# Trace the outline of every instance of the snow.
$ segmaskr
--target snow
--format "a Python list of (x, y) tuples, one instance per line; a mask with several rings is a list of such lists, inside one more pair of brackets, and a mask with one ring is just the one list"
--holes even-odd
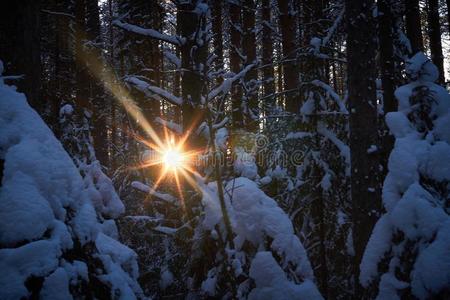
[(449, 253), (450, 245), (450, 220), (447, 220), (442, 226), (438, 233), (436, 239), (418, 256), (412, 275), (412, 282), (413, 294), (422, 299), (428, 298), (429, 291), (436, 293), (449, 287), (450, 279), (450, 257)]
[[(30, 241), (42, 236), (47, 229), (53, 224), (53, 212), (48, 202), (41, 195), (37, 189), (32, 178), (21, 172), (17, 172), (16, 176), (10, 179), (7, 184), (0, 192), (0, 201), (2, 204), (0, 208), (0, 243), (7, 245), (12, 245), (24, 240)], [(17, 190), (16, 187), (22, 187)], [(19, 222), (16, 220), (24, 220)]]
[(180, 135), (184, 132), (183, 131), (182, 125), (181, 125), (169, 120), (169, 121), (163, 119), (159, 117), (157, 117), (156, 119), (155, 117), (155, 122), (158, 123), (172, 131)]
[(128, 83), (132, 85), (138, 90), (151, 97), (152, 95), (148, 92), (150, 92), (162, 97), (167, 100), (171, 103), (178, 106), (181, 106), (183, 102), (183, 99), (174, 95), (170, 93), (166, 90), (150, 84), (134, 76), (127, 76), (124, 80)]
[(162, 193), (156, 191), (152, 188), (138, 181), (133, 181), (131, 184), (132, 187), (142, 192), (152, 194), (150, 195), (154, 196), (159, 199), (170, 203), (176, 203), (177, 199), (171, 195)]
[(254, 64), (249, 64), (237, 74), (236, 73), (233, 77), (225, 78), (223, 82), (217, 87), (212, 90), (208, 95), (208, 100), (211, 100), (221, 94), (226, 94), (230, 92), (232, 85), (235, 81), (239, 80), (245, 76), (247, 72), (251, 70), (254, 66)]
[(236, 175), (245, 177), (253, 180), (258, 177), (258, 169), (255, 161), (255, 157), (251, 154), (247, 152), (241, 147), (235, 147), (235, 159), (233, 163), (234, 171)]
[(288, 300), (293, 299), (323, 299), (314, 284), (308, 280), (300, 284), (296, 284), (287, 280), (286, 275), (277, 263), (271, 252), (263, 251), (262, 252), (258, 252), (252, 262), (250, 269), (250, 276), (255, 282), (256, 286), (249, 295), (248, 299), (252, 300), (253, 299), (284, 299)]
[(176, 45), (177, 45), (181, 46), (184, 42), (184, 40), (180, 37), (163, 34), (155, 30), (143, 28), (138, 26), (122, 22), (122, 21), (118, 20), (114, 20), (112, 25), (114, 25), (128, 31), (138, 34), (146, 36)]
[[(105, 216), (116, 217), (124, 210), (123, 205), (115, 193), (111, 182), (103, 173), (99, 173), (99, 166), (91, 165), (92, 184), (86, 184), (74, 163), (60, 143), (34, 110), (28, 105), (24, 95), (16, 92), (14, 87), (9, 87), (0, 82), (0, 159), (4, 160), (4, 167), (0, 193), (0, 270), (0, 299), (14, 299), (27, 298), (30, 294), (24, 282), (32, 276), (44, 279), (39, 297), (47, 299), (70, 299), (68, 284), (77, 282), (77, 277), (88, 281), (86, 263), (74, 260), (71, 264), (63, 259), (65, 252), (73, 248), (76, 241), (83, 245), (94, 242), (100, 247), (85, 255), (100, 255), (105, 264), (98, 266), (99, 270), (104, 267), (104, 276), (114, 277), (115, 281), (109, 280), (110, 286), (119, 285), (118, 290), (110, 291), (124, 298), (137, 296), (141, 298), (142, 292), (137, 282), (137, 267), (136, 256), (133, 251), (102, 233), (104, 231), (116, 236), (114, 220), (103, 220)], [(93, 207), (101, 204), (100, 212)], [(64, 112), (69, 113), (70, 109), (66, 105)], [(98, 276), (94, 272), (90, 276)], [(114, 269), (114, 276), (110, 273)]]
[(320, 87), (326, 91), (327, 95), (329, 95), (337, 104), (339, 108), (339, 112), (346, 114), (348, 114), (348, 110), (346, 109), (345, 105), (339, 96), (333, 89), (333, 88), (328, 85), (325, 83), (319, 80), (313, 80), (311, 83), (316, 86)]
[[(237, 251), (243, 251), (244, 242), (250, 242), (257, 249), (265, 248), (268, 238), (272, 241), (269, 248), (280, 258), (279, 262), (269, 262), (276, 265), (273, 276), (278, 279), (264, 279), (260, 281), (255, 272), (250, 274), (256, 281), (257, 288), (249, 299), (256, 299), (269, 290), (279, 296), (280, 291), (268, 287), (268, 282), (283, 281), (293, 292), (292, 296), (296, 293), (312, 295), (312, 299), (322, 299), (312, 283), (306, 283), (313, 280), (313, 272), (303, 246), (294, 232), (293, 226), (289, 218), (272, 198), (268, 197), (264, 192), (259, 189), (256, 183), (245, 177), (240, 177), (229, 181), (225, 186), (225, 201), (234, 234), (234, 244)], [(200, 183), (203, 194), (202, 202), (205, 208), (205, 215), (203, 221), (203, 225), (206, 230), (214, 230), (215, 226), (222, 221), (222, 214), (219, 200), (217, 198), (217, 187), (215, 181), (205, 185)], [(285, 272), (294, 273), (297, 278), (303, 282), (300, 286), (294, 284), (286, 278)], [(267, 259), (257, 260), (259, 253), (253, 260), (251, 268), (259, 268), (258, 264), (267, 264)], [(259, 282), (263, 285), (259, 291)], [(283, 276), (275, 275), (283, 273)], [(288, 300), (290, 296), (285, 296)]]
[(307, 132), (290, 132), (286, 135), (285, 140), (294, 139), (301, 139), (307, 137), (311, 137), (312, 135), (311, 133)]
[(56, 300), (73, 299), (69, 291), (69, 279), (67, 273), (63, 268), (59, 267), (50, 275), (45, 279), (41, 293), (41, 296), (43, 299)]
[(174, 275), (166, 268), (161, 272), (160, 279), (160, 287), (163, 289), (165, 289), (171, 285), (173, 285), (172, 284), (174, 280)]
[[(386, 121), (391, 132), (396, 138), (394, 147), (389, 158), (387, 175), (384, 182), (382, 194), (385, 213), (376, 224), (365, 251), (360, 268), (360, 281), (363, 286), (368, 286), (379, 279), (378, 299), (400, 299), (400, 290), (410, 287), (413, 295), (420, 299), (428, 299), (448, 288), (450, 281), (450, 261), (449, 257), (450, 241), (450, 218), (445, 204), (447, 195), (442, 191), (447, 189), (450, 176), (450, 146), (448, 138), (450, 134), (449, 120), (450, 104), (450, 96), (446, 90), (433, 82), (438, 78), (437, 69), (425, 55), (418, 53), (408, 63), (407, 72), (414, 81), (398, 88), (395, 93), (398, 103), (398, 111), (386, 114)], [(409, 273), (409, 282), (400, 281), (396, 276), (396, 268), (413, 271)], [(389, 267), (385, 272), (380, 274), (379, 263), (387, 259)], [(409, 261), (404, 259), (414, 248), (418, 256)], [(394, 236), (398, 238), (400, 232), (401, 241), (395, 241)], [(428, 117), (431, 124), (424, 125)], [(422, 113), (426, 107), (426, 116)], [(439, 188), (443, 184), (447, 187)], [(408, 241), (408, 248), (404, 247)]]
[(439, 73), (438, 69), (431, 61), (428, 57), (421, 52), (418, 52), (410, 59), (406, 62), (406, 71), (409, 76), (413, 80), (428, 82), (433, 82), (437, 81), (439, 77)]

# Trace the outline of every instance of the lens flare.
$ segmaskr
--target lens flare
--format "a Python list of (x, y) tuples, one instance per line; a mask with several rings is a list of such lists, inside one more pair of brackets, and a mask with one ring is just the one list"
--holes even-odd
[(184, 162), (184, 158), (183, 154), (175, 149), (169, 149), (164, 151), (162, 160), (166, 168), (171, 168), (169, 169), (175, 170), (182, 167)]

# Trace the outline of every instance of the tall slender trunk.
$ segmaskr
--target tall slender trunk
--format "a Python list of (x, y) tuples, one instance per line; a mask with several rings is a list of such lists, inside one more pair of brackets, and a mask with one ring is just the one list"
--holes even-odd
[(298, 79), (295, 60), (296, 56), (295, 49), (295, 40), (296, 36), (295, 19), (292, 13), (293, 6), (292, 1), (286, 0), (278, 0), (279, 12), (280, 10), (279, 19), (279, 23), (281, 31), (282, 41), (283, 61), (282, 65), (284, 85), (283, 84), (284, 90), (288, 92), (285, 94), (286, 110), (292, 113), (299, 113), (300, 103), (298, 97), (298, 93), (292, 90), (297, 89)]
[[(212, 25), (213, 37), (214, 55), (216, 56), (214, 68), (215, 71), (218, 72), (222, 70), (224, 66), (223, 55), (223, 40), (222, 11), (223, 1), (219, 0), (213, 0), (212, 9)], [(218, 83), (222, 83), (222, 77), (219, 77)]]
[[(245, 57), (245, 61), (244, 63), (246, 66), (256, 62), (256, 46), (255, 23), (255, 4), (254, 0), (244, 0), (243, 19), (243, 52)], [(245, 125), (248, 130), (257, 130), (258, 126), (258, 120), (259, 112), (256, 92), (257, 94), (257, 71), (254, 67), (252, 70), (248, 71), (244, 79), (246, 87), (245, 96), (245, 104), (247, 110), (245, 114)]]
[(75, 76), (77, 89), (76, 92), (76, 104), (77, 110), (90, 109), (89, 97), (89, 93), (88, 89), (89, 79), (87, 75), (87, 69), (85, 63), (86, 54), (84, 46), (85, 40), (86, 26), (85, 21), (86, 17), (85, 0), (75, 0), (75, 59), (76, 64), (75, 66), (76, 72)]
[[(110, 98), (111, 124), (111, 134), (109, 151), (110, 153), (110, 166), (113, 172), (117, 167), (116, 158), (117, 136), (117, 108), (113, 94)], [(113, 18), (113, 0), (108, 0), (108, 15), (109, 45), (108, 49), (109, 55), (109, 63), (111, 67), (115, 67), (115, 54), (114, 50), (115, 42), (114, 29), (112, 24)]]
[[(95, 148), (96, 157), (102, 165), (109, 165), (108, 139), (107, 132), (107, 124), (106, 120), (107, 114), (107, 104), (104, 90), (98, 74), (100, 74), (104, 70), (88, 69), (89, 85), (89, 102), (91, 103), (92, 111), (92, 123), (93, 127), (92, 131), (94, 150)], [(86, 55), (92, 57), (101, 64), (102, 60), (100, 46), (101, 40), (100, 23), (100, 19), (98, 1), (86, 1), (86, 36), (92, 45), (87, 48)]]
[[(241, 58), (240, 56), (242, 47), (241, 38), (241, 34), (240, 30), (241, 26), (241, 12), (240, 3), (232, 2), (228, 3), (229, 7), (230, 25), (230, 66), (231, 72), (238, 73), (241, 68)], [(242, 100), (242, 92), (240, 84), (235, 84), (232, 89), (232, 120), (233, 128), (243, 128)]]
[(380, 199), (379, 164), (378, 158), (375, 153), (369, 154), (367, 150), (373, 145), (377, 145), (378, 138), (377, 127), (376, 88), (375, 84), (376, 74), (375, 51), (376, 47), (375, 40), (375, 21), (372, 12), (374, 8), (374, 0), (362, 0), (358, 1), (346, 0), (347, 28), (348, 91), (350, 114), (350, 139), (351, 161), (351, 186), (353, 229), (353, 242), (355, 254), (354, 261), (354, 274), (356, 282), (355, 298), (363, 298), (363, 291), (359, 283), (359, 267), (364, 250), (372, 230), (373, 226), (377, 219), (377, 211), (381, 203)]
[(181, 65), (184, 70), (182, 74), (181, 82), (181, 90), (184, 101), (182, 106), (183, 122), (183, 126), (184, 134), (189, 134), (187, 149), (195, 149), (201, 147), (201, 143), (195, 133), (198, 127), (204, 119), (204, 112), (201, 108), (201, 99), (204, 92), (204, 79), (201, 65), (206, 65), (207, 51), (208, 44), (203, 39), (203, 44), (198, 45), (196, 33), (204, 29), (206, 22), (196, 9), (196, 1), (192, 1), (191, 3), (187, 2), (178, 5), (177, 22), (179, 23), (180, 33), (182, 37), (186, 38), (186, 42), (181, 47)]
[[(270, 0), (262, 0), (261, 8), (262, 27), (262, 54), (263, 76), (263, 93), (264, 97), (267, 97), (275, 92), (274, 72), (272, 63), (273, 59), (273, 40), (272, 35), (273, 35), (271, 23), (271, 9)], [(269, 115), (275, 104), (275, 97), (271, 97), (269, 98), (265, 98), (263, 105), (265, 111), (265, 115)]]
[(412, 55), (420, 51), (424, 52), (423, 40), (421, 26), (420, 10), (419, 5), (419, 0), (405, 0), (405, 21), (406, 33), (409, 40), (411, 44)]
[[(378, 9), (380, 13), (378, 17), (378, 24), (379, 32), (378, 31), (379, 42), (381, 75), (383, 94), (383, 107), (384, 115), (388, 113), (396, 110), (397, 103), (394, 96), (395, 86), (395, 69), (394, 46), (393, 38), (394, 22), (394, 17), (391, 9), (392, 5), (391, 0), (378, 0)], [(389, 155), (393, 147), (394, 139), (389, 133), (387, 127), (384, 123), (384, 118), (380, 121), (384, 124), (380, 130), (382, 130), (382, 134), (381, 161), (382, 162), (384, 175), (387, 173), (387, 164)]]
[(446, 0), (447, 14), (448, 32), (450, 36), (450, 0)]
[(40, 46), (40, 1), (27, 0), (17, 1), (3, 1), (0, 5), (0, 58), (4, 61), (5, 75), (24, 75), (23, 79), (14, 82), (20, 91), (26, 94), (28, 103), (34, 108), (41, 112), (43, 103), (40, 99), (41, 75)]
[(428, 33), (430, 40), (431, 58), (433, 62), (437, 67), (439, 71), (439, 77), (438, 82), (442, 85), (445, 81), (444, 67), (443, 60), (443, 54), (442, 49), (441, 34), (439, 12), (439, 0), (428, 0), (427, 3), (428, 12), (427, 10), (428, 22)]

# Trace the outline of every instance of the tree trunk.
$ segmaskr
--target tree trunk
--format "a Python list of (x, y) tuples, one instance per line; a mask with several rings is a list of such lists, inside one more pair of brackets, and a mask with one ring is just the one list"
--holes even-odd
[(431, 58), (433, 62), (437, 67), (439, 71), (439, 77), (438, 81), (440, 84), (444, 84), (445, 80), (443, 57), (441, 38), (440, 22), (439, 13), (439, 0), (428, 0), (427, 3), (428, 12), (427, 10), (428, 22), (428, 33), (430, 40)]
[[(394, 96), (395, 88), (396, 90), (395, 81), (396, 77), (395, 72), (394, 42), (393, 41), (394, 17), (391, 9), (392, 5), (391, 0), (378, 0), (378, 9), (380, 13), (378, 17), (379, 37), (380, 63), (383, 94), (383, 110), (385, 115), (389, 112), (396, 111), (397, 102)], [(387, 164), (390, 153), (393, 147), (394, 140), (392, 135), (389, 134), (389, 130), (384, 122), (384, 116), (381, 121), (382, 125), (382, 137), (381, 162), (383, 166), (383, 173), (387, 174)]]
[(86, 17), (85, 0), (75, 0), (75, 41), (76, 81), (76, 101), (75, 101), (77, 110), (82, 110), (86, 109), (90, 110), (88, 83), (89, 83), (89, 79), (87, 75), (86, 61), (85, 60), (87, 56), (85, 51), (84, 46), (86, 35), (86, 26), (85, 21)]
[[(246, 66), (256, 62), (256, 46), (255, 23), (255, 4), (254, 0), (244, 0), (243, 19), (243, 30), (244, 34), (243, 39), (243, 51), (246, 58), (244, 64)], [(245, 116), (245, 124), (247, 129), (251, 131), (257, 130), (258, 126), (258, 122), (257, 118), (259, 117), (257, 98), (257, 82), (256, 84), (257, 76), (257, 71), (254, 67), (252, 70), (248, 71), (244, 79), (246, 87), (245, 96), (245, 103), (246, 107)]]
[[(92, 115), (93, 127), (92, 131), (94, 150), (95, 148), (96, 157), (102, 165), (109, 165), (109, 161), (107, 129), (107, 124), (106, 120), (107, 114), (107, 102), (99, 74), (104, 70), (88, 69), (89, 81), (89, 101), (92, 106), (93, 113)], [(86, 55), (90, 56), (97, 61), (99, 67), (102, 60), (100, 46), (100, 21), (98, 1), (86, 1), (86, 33), (89, 41), (95, 44), (87, 47)]]
[(447, 23), (448, 27), (448, 33), (450, 36), (450, 0), (446, 0), (447, 12), (447, 19), (448, 25)]
[[(273, 42), (271, 24), (271, 9), (270, 0), (262, 0), (261, 8), (262, 10), (262, 54), (263, 76), (263, 92), (264, 98), (274, 94), (275, 90), (274, 72), (272, 63), (273, 59)], [(265, 111), (265, 115), (268, 116), (275, 105), (275, 97), (270, 97), (265, 99), (263, 106)]]
[(405, 0), (405, 21), (406, 33), (411, 45), (411, 56), (420, 51), (424, 52), (423, 40), (421, 26), (420, 10), (419, 5), (419, 0)]
[(182, 108), (183, 120), (183, 128), (184, 134), (188, 134), (189, 138), (187, 144), (187, 149), (197, 149), (201, 147), (201, 143), (197, 136), (196, 131), (198, 127), (204, 120), (204, 111), (200, 108), (201, 104), (202, 93), (204, 93), (204, 86), (205, 80), (201, 65), (205, 66), (206, 64), (208, 43), (204, 40), (200, 46), (197, 42), (197, 37), (196, 33), (205, 30), (206, 22), (203, 17), (196, 9), (196, 1), (191, 1), (195, 3), (183, 3), (178, 5), (177, 10), (177, 22), (179, 25), (181, 37), (186, 38), (186, 42), (181, 46), (181, 65), (184, 70), (181, 77), (182, 84), (181, 86), (183, 102)]
[[(241, 24), (241, 11), (240, 4), (236, 3), (234, 1), (229, 3), (230, 29), (230, 66), (231, 72), (237, 74), (241, 69), (241, 59), (240, 54), (242, 46), (241, 41), (241, 34), (240, 30)], [(232, 91), (232, 120), (233, 128), (239, 129), (243, 127), (242, 100), (242, 91), (240, 85), (238, 83), (233, 86)]]
[(42, 102), (40, 98), (41, 78), (40, 43), (40, 1), (36, 0), (19, 0), (17, 1), (3, 1), (0, 5), (0, 58), (4, 64), (5, 71), (4, 75), (24, 75), (24, 78), (14, 81), (13, 84), (17, 86), (20, 91), (26, 94), (28, 103), (38, 111), (42, 111)]
[(363, 291), (359, 284), (359, 267), (364, 250), (372, 230), (373, 226), (377, 219), (377, 213), (380, 203), (379, 161), (375, 153), (370, 154), (366, 151), (373, 145), (377, 145), (377, 123), (376, 88), (375, 84), (376, 74), (375, 51), (375, 21), (372, 13), (374, 6), (374, 0), (364, 0), (358, 1), (346, 0), (347, 28), (348, 91), (350, 114), (350, 139), (351, 161), (351, 186), (353, 229), (353, 241), (355, 254), (354, 261), (354, 274), (356, 290), (355, 297), (359, 299), (363, 298)]
[[(214, 0), (212, 7), (212, 25), (213, 37), (214, 55), (216, 56), (215, 61), (214, 68), (215, 72), (219, 72), (223, 69), (224, 65), (223, 58), (223, 41), (222, 10), (222, 6), (223, 4), (221, 0)], [(219, 84), (223, 81), (221, 76), (219, 78), (217, 84)]]
[(282, 41), (283, 63), (282, 62), (283, 77), (285, 94), (286, 110), (294, 114), (299, 112), (300, 104), (298, 97), (298, 93), (292, 90), (297, 89), (298, 79), (295, 60), (296, 56), (295, 49), (295, 34), (296, 30), (295, 25), (295, 19), (291, 12), (292, 5), (291, 1), (285, 0), (278, 0), (279, 12), (280, 10), (279, 21), (281, 31)]

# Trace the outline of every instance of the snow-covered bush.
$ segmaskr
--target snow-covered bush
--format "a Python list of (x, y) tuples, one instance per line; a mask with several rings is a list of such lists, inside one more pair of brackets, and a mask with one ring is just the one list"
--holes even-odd
[(397, 89), (395, 95), (398, 101), (398, 111), (386, 114), (386, 122), (395, 138), (395, 146), (389, 157), (388, 174), (383, 185), (383, 202), (386, 212), (377, 223), (368, 244), (360, 267), (361, 271), (360, 281), (363, 286), (377, 284), (379, 290), (378, 299), (393, 299), (408, 298), (412, 295), (420, 299), (427, 299), (439, 295), (448, 295), (450, 283), (450, 221), (449, 212), (450, 170), (450, 95), (444, 88), (434, 83), (438, 77), (437, 69), (424, 54), (418, 53), (407, 63), (407, 72), (413, 81)]
[(245, 177), (240, 177), (228, 181), (225, 187), (225, 199), (227, 211), (231, 222), (233, 241), (231, 245), (224, 240), (225, 234), (222, 212), (217, 194), (217, 182), (212, 182), (206, 185), (199, 180), (199, 184), (203, 194), (202, 203), (204, 207), (204, 215), (196, 233), (197, 238), (208, 236), (212, 239), (209, 246), (216, 244), (225, 245), (225, 252), (218, 251), (206, 278), (201, 285), (202, 292), (210, 296), (223, 295), (225, 287), (222, 282), (228, 271), (236, 281), (234, 286), (236, 295), (240, 298), (259, 299), (321, 299), (321, 296), (313, 282), (313, 273), (305, 250), (295, 233), (291, 221), (275, 201), (260, 190), (256, 183)]
[(138, 270), (135, 252), (117, 241), (118, 235), (114, 220), (104, 220), (101, 214), (116, 218), (123, 210), (123, 206), (106, 177), (94, 171), (93, 176), (97, 188), (95, 192), (84, 181), (77, 168), (60, 143), (34, 110), (28, 105), (24, 95), (16, 92), (15, 88), (3, 84), (0, 76), (0, 161), (4, 162), (0, 192), (0, 286), (0, 299), (18, 299), (32, 297), (47, 299), (96, 298), (126, 299), (143, 298), (141, 288), (137, 282)]

